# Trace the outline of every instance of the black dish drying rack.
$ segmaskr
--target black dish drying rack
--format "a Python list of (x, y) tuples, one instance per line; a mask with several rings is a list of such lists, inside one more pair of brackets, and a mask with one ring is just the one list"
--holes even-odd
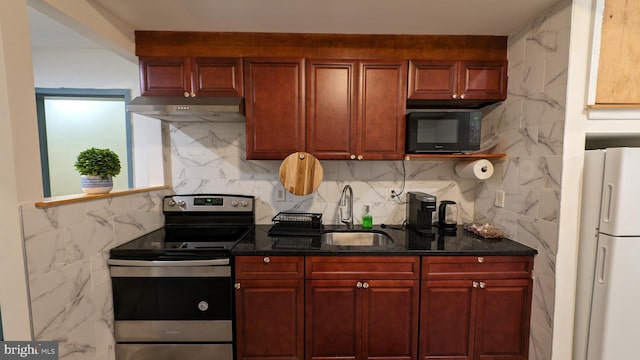
[(285, 212), (281, 212), (272, 218), (273, 224), (268, 233), (269, 235), (288, 236), (321, 236), (323, 229), (321, 213), (307, 213)]

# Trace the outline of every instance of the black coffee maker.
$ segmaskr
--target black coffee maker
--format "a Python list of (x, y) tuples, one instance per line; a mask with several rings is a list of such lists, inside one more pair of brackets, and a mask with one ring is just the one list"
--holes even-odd
[(433, 215), (436, 210), (436, 196), (421, 192), (408, 192), (407, 195), (406, 209), (407, 217), (407, 227), (412, 230), (422, 233), (432, 234), (432, 225)]

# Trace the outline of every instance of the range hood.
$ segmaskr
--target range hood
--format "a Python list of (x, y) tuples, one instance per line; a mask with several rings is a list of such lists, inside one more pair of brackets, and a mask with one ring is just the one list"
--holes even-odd
[(244, 99), (241, 97), (195, 97), (191, 98), (175, 96), (141, 96), (132, 100), (127, 106), (127, 111), (158, 119), (165, 121), (176, 122), (236, 122), (245, 120), (244, 113)]

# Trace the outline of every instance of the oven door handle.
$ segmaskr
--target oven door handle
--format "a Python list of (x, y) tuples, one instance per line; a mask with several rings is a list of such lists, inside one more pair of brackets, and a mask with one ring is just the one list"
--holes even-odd
[(159, 261), (132, 260), (112, 259), (108, 259), (106, 264), (116, 266), (129, 266), (152, 267), (184, 267), (207, 266), (214, 266), (229, 265), (230, 261), (227, 257), (222, 259), (193, 260)]

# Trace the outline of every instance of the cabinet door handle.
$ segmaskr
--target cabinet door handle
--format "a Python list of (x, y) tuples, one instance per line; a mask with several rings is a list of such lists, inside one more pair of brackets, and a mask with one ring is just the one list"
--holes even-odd
[(484, 282), (480, 282), (479, 285), (480, 288), (482, 289), (486, 288), (486, 283)]
[(239, 290), (241, 287), (240, 283), (235, 283), (234, 285), (235, 289)]
[(452, 96), (453, 99), (457, 99), (458, 97), (458, 95), (454, 93)]
[(465, 99), (466, 95), (465, 94), (461, 94), (460, 97), (460, 99)]
[(355, 154), (351, 154), (350, 159), (354, 160), (355, 158), (356, 160), (356, 155)]
[(271, 262), (270, 257), (267, 256), (263, 258), (263, 262), (266, 264), (270, 263)]
[(363, 284), (363, 288), (365, 289), (369, 288), (369, 286), (368, 282), (364, 282)]
[(184, 92), (184, 97), (189, 97), (190, 96), (189, 92), (184, 91), (186, 92)]
[(361, 288), (363, 287), (363, 283), (361, 282), (357, 282), (356, 286), (357, 288)]
[(358, 155), (357, 158), (358, 160), (362, 160), (363, 158), (363, 156), (362, 155)]
[(474, 288), (478, 288), (479, 285), (478, 282), (474, 281), (472, 283), (472, 287)]
[(483, 258), (485, 257), (478, 257), (477, 259), (478, 263), (483, 263), (485, 259)]
[(196, 94), (193, 92), (191, 92), (190, 96), (192, 97), (196, 97)]

